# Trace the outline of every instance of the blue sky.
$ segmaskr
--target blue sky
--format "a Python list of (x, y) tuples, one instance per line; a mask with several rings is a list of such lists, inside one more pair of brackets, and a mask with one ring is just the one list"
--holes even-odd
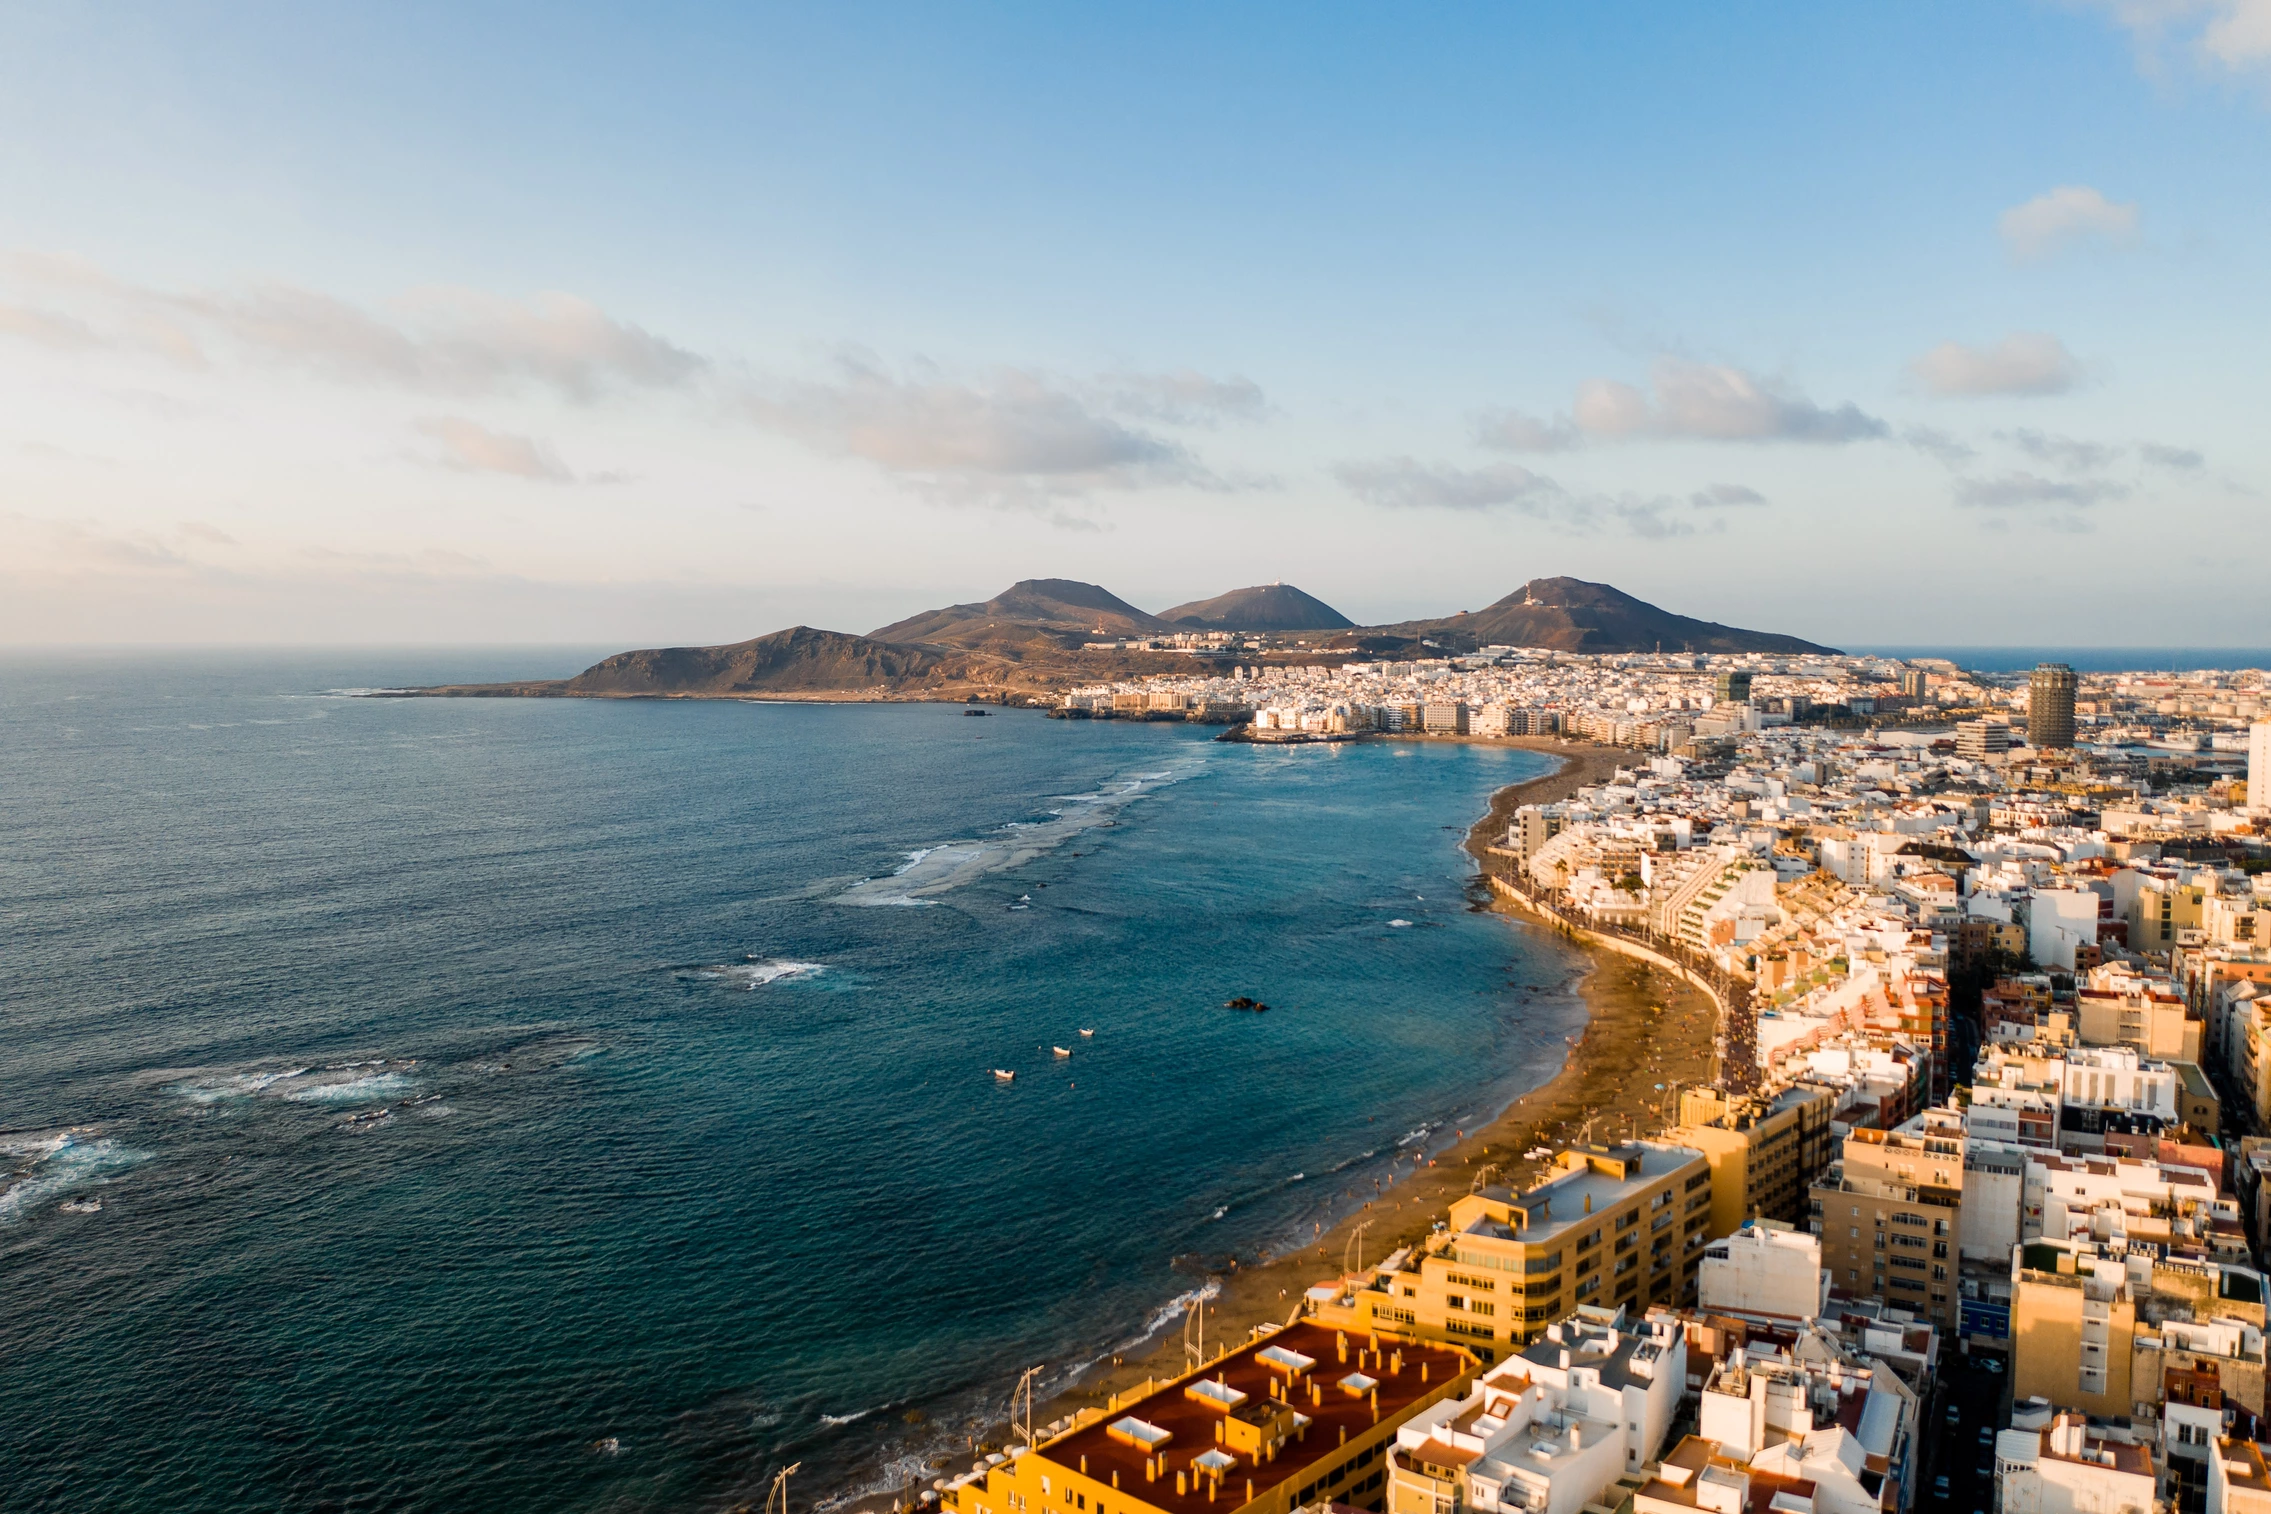
[(854, 630), (1040, 574), (1091, 578), (1148, 607), (1285, 578), (1368, 620), (1477, 607), (1540, 573), (1599, 578), (1683, 611), (1842, 643), (2271, 644), (2271, 595), (2197, 587), (2266, 557), (2262, 334), (2271, 330), (2271, 0), (2114, 0), (2094, 4), (1386, 9), (885, 7), (110, 7), (0, 14), (0, 641), (722, 640), (801, 621)]

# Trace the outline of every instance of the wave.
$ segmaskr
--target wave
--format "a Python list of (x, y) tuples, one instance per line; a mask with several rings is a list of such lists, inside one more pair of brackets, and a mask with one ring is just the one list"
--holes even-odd
[(13, 1224), (46, 1202), (88, 1185), (108, 1182), (112, 1173), (148, 1159), (148, 1153), (127, 1149), (113, 1139), (78, 1130), (65, 1130), (0, 1142), (0, 1156), (10, 1157), (7, 1187), (0, 1189), (0, 1224)]
[(1010, 822), (988, 836), (937, 843), (908, 852), (901, 867), (888, 876), (862, 880), (833, 896), (838, 903), (862, 906), (920, 906), (934, 903), (936, 897), (992, 874), (1022, 865), (1054, 850), (1089, 829), (1114, 822), (1124, 808), (1187, 776), (1188, 769), (1133, 774), (1086, 795), (1061, 796), (1046, 820)]
[(413, 1060), (373, 1059), (316, 1066), (304, 1064), (243, 1072), (221, 1073), (171, 1083), (168, 1091), (197, 1104), (208, 1105), (273, 1098), (295, 1103), (338, 1104), (387, 1101), (418, 1086), (407, 1073), (418, 1064)]
[(1193, 1304), (1213, 1301), (1222, 1293), (1222, 1279), (1211, 1277), (1199, 1286), (1178, 1294), (1155, 1310), (1147, 1319), (1141, 1331), (1116, 1349), (1122, 1353), (1145, 1344), (1169, 1326), (1177, 1322)]
[(846, 1415), (839, 1416), (822, 1413), (818, 1415), (818, 1422), (823, 1426), (833, 1428), (852, 1424), (868, 1417), (877, 1411), (873, 1408), (858, 1410)]
[(749, 954), (743, 962), (708, 965), (677, 969), (674, 975), (683, 981), (721, 982), (730, 987), (751, 990), (773, 983), (800, 980), (817, 976), (827, 970), (822, 964), (770, 958)]

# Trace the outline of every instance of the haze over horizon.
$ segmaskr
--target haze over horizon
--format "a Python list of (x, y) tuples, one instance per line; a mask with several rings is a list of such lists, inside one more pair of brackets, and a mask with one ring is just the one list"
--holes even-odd
[(534, 641), (644, 646), (735, 641), (796, 623), (857, 632), (1043, 576), (1093, 581), (1148, 611), (1280, 580), (1369, 625), (1478, 609), (1534, 577), (1602, 581), (1676, 613), (1842, 645), (2271, 645), (2271, 600), (2244, 580), (2271, 546), (2260, 343), (2271, 309), (2271, 0), (2075, 0), (1887, 9), (1411, 14), (648, 8), (633, 17), (497, 8), (16, 11), (0, 33), (0, 644)]

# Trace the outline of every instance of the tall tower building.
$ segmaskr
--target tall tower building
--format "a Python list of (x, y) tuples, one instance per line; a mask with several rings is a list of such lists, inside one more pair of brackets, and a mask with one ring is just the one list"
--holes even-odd
[(1753, 674), (1746, 670), (1728, 670), (1718, 674), (1715, 681), (1715, 703), (1746, 703), (1751, 699)]
[(2248, 810), (2258, 816), (2271, 816), (2271, 719), (2252, 724), (2249, 734), (2248, 783)]
[(2037, 748), (2072, 748), (2075, 736), (2075, 696), (2078, 680), (2072, 669), (2065, 663), (2042, 663), (2034, 670), (2030, 680), (2028, 726), (2029, 744)]

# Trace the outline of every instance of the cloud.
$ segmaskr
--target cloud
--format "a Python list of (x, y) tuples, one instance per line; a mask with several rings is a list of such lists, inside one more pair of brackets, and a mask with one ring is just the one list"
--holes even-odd
[(1934, 458), (1945, 466), (1955, 468), (1967, 463), (1977, 456), (1976, 449), (1948, 432), (1928, 426), (1912, 425), (1903, 429), (1899, 436), (1902, 441)]
[(2115, 23), (2130, 31), (2141, 67), (2150, 75), (2165, 72), (2162, 48), (2171, 42), (2201, 65), (2238, 75), (2271, 67), (2271, 0), (2076, 0), (2089, 8), (2104, 11)]
[(2127, 486), (2108, 480), (2050, 479), (2026, 472), (2012, 472), (1995, 478), (1959, 480), (1954, 493), (1958, 504), (1973, 508), (2003, 510), (2036, 506), (2089, 507), (2107, 500), (2126, 498), (2131, 492)]
[(1757, 506), (1769, 503), (1764, 495), (1742, 484), (1711, 484), (1689, 497), (1689, 503), (1696, 508), (1707, 509), (1731, 506)]
[(758, 425), (826, 451), (861, 459), (944, 490), (1022, 502), (1097, 489), (1176, 483), (1221, 486), (1181, 445), (1125, 423), (1046, 375), (1008, 368), (976, 381), (953, 378), (927, 368), (909, 377), (890, 372), (864, 355), (846, 355), (828, 380), (774, 384), (746, 395), (742, 411)]
[(2204, 455), (2197, 450), (2143, 441), (2137, 446), (2140, 459), (2151, 465), (2182, 471), (2199, 470), (2204, 464)]
[(491, 393), (533, 385), (585, 402), (609, 390), (670, 388), (686, 384), (708, 369), (707, 360), (573, 295), (550, 291), (519, 300), (469, 288), (442, 286), (411, 290), (374, 310), (288, 283), (271, 281), (234, 291), (170, 292), (119, 280), (83, 258), (20, 254), (8, 261), (17, 278), (38, 285), (67, 310), (7, 307), (0, 314), (0, 334), (46, 342), (145, 351), (193, 369), (209, 365), (216, 347), (251, 358), (317, 372), (342, 382), (384, 384), (437, 393)]
[(0, 334), (56, 350), (79, 350), (100, 346), (100, 340), (90, 326), (72, 316), (16, 305), (0, 304)]
[(2098, 471), (2120, 458), (2123, 449), (2083, 440), (2054, 435), (2026, 428), (1997, 432), (1996, 436), (2037, 460), (2074, 472)]
[(1346, 462), (1333, 469), (1340, 482), (1366, 503), (1396, 509), (1443, 509), (1477, 511), (1511, 508), (1521, 513), (1542, 516), (1568, 504), (1569, 496), (1558, 483), (1517, 464), (1501, 463), (1474, 470), (1426, 465), (1407, 455), (1378, 460)]
[(2042, 262), (2080, 242), (2093, 238), (2120, 244), (2135, 238), (2140, 217), (2136, 203), (2114, 203), (2093, 187), (2074, 185), (2058, 187), (2004, 211), (1997, 226), (2012, 256), (2020, 262)]
[(1169, 425), (1211, 426), (1227, 420), (1248, 421), (1260, 418), (1268, 409), (1260, 386), (1242, 377), (1217, 379), (1189, 370), (1158, 374), (1122, 373), (1105, 376), (1092, 387), (1099, 405), (1114, 412)]
[(1477, 441), (1506, 451), (1552, 451), (1575, 445), (1580, 437), (1605, 440), (1640, 438), (1767, 442), (1780, 441), (1835, 445), (1888, 435), (1888, 426), (1849, 402), (1833, 408), (1818, 405), (1741, 369), (1665, 356), (1657, 358), (1651, 370), (1651, 393), (1619, 380), (1593, 379), (1579, 385), (1570, 416), (1548, 422), (1512, 410), (1488, 414), (1477, 421)]
[(203, 522), (191, 520), (180, 522), (177, 527), (179, 534), (190, 539), (217, 545), (238, 545), (237, 539), (216, 527)]
[(548, 445), (533, 438), (496, 432), (463, 418), (439, 417), (417, 421), (415, 429), (439, 443), (441, 465), (460, 471), (497, 473), (545, 483), (573, 483), (576, 476), (563, 464)]
[(1558, 452), (1577, 446), (1583, 438), (1575, 424), (1566, 417), (1548, 422), (1515, 410), (1508, 409), (1481, 414), (1474, 422), (1474, 438), (1481, 445), (1500, 450), (1520, 452)]
[(1912, 361), (1910, 371), (1929, 393), (1944, 396), (1993, 395), (2042, 395), (2066, 392), (2075, 386), (2081, 375), (2080, 364), (2057, 337), (2041, 333), (2014, 333), (1989, 346), (1975, 347), (1948, 340)]
[[(1342, 463), (1332, 471), (1345, 488), (1370, 505), (1392, 509), (1447, 510), (1480, 513), (1508, 510), (1572, 534), (1592, 534), (1612, 525), (1637, 538), (1656, 539), (1695, 534), (1697, 528), (1686, 516), (1690, 511), (1736, 504), (1764, 503), (1763, 497), (1740, 485), (1713, 485), (1685, 500), (1573, 493), (1555, 480), (1513, 463), (1499, 463), (1472, 470), (1424, 463), (1407, 455)], [(1714, 521), (1711, 530), (1723, 529), (1723, 522)]]

